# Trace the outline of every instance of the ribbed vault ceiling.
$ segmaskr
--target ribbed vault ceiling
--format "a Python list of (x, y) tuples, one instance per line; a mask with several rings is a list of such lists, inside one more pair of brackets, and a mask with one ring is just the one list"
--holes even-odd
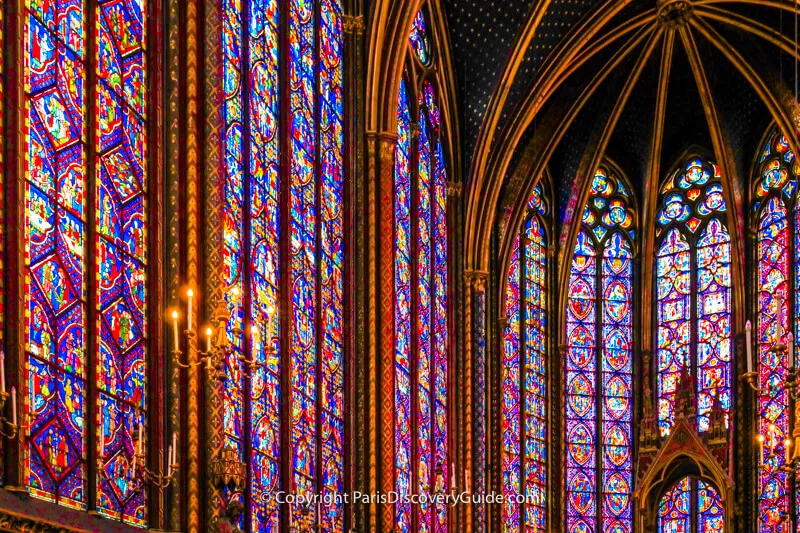
[[(638, 191), (641, 206), (653, 167), (662, 177), (688, 147), (699, 146), (719, 160), (718, 147), (725, 146), (740, 191), (744, 191), (759, 141), (775, 115), (784, 130), (790, 124), (788, 100), (794, 94), (796, 3), (791, 0), (670, 0), (553, 0), (539, 17), (530, 16), (536, 9), (522, 1), (447, 0), (448, 19), (464, 113), (463, 138), (468, 182), (473, 212), (512, 213), (512, 226), (537, 176), (545, 167), (550, 171), (559, 200), (560, 219), (569, 218), (567, 207), (581, 187), (574, 181), (590, 153), (595, 159), (612, 158), (629, 177)], [(467, 265), (486, 269), (487, 224), (479, 221), (466, 235), (476, 241)], [(514, 69), (507, 65), (521, 36), (532, 28), (525, 25), (537, 25), (520, 62)], [(503, 100), (487, 147), (481, 147), (493, 100)], [(480, 37), (471, 29), (478, 19), (489, 30)], [(515, 36), (498, 44), (497, 37), (502, 31)], [(488, 21), (505, 20), (502, 30)], [(484, 19), (473, 15), (480, 3)]]

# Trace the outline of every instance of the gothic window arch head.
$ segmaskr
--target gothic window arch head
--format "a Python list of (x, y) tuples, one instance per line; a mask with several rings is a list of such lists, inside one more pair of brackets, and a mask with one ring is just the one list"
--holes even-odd
[[(240, 460), (250, 462), (247, 490), (238, 492), (226, 488), (223, 495), (228, 500), (239, 500), (245, 510), (241, 526), (250, 531), (272, 531), (281, 520), (334, 533), (344, 529), (344, 509), (340, 500), (325, 502), (319, 511), (299, 505), (281, 508), (272, 494), (278, 490), (295, 493), (333, 495), (344, 491), (344, 253), (344, 197), (343, 3), (339, 0), (250, 0), (246, 2), (221, 2), (223, 91), (222, 126), (224, 215), (223, 240), (225, 299), (233, 313), (226, 329), (234, 352), (222, 363), (226, 378), (223, 388), (225, 446), (233, 448)], [(248, 373), (239, 362), (242, 357), (260, 364)]]
[[(23, 104), (25, 204), (24, 234), (25, 304), (23, 359), (29, 379), (22, 387), (26, 397), (21, 418), (29, 421), (24, 480), (32, 496), (77, 509), (95, 508), (101, 515), (141, 527), (148, 526), (147, 492), (127, 479), (137, 451), (147, 450), (149, 395), (148, 368), (153, 356), (148, 325), (152, 303), (148, 288), (151, 254), (144, 245), (151, 228), (152, 195), (148, 152), (151, 111), (149, 56), (154, 49), (148, 30), (153, 26), (147, 1), (123, 3), (103, 2), (89, 10), (80, 2), (62, 2), (50, 12), (28, 5), (23, 32)], [(88, 479), (89, 459), (99, 461), (95, 478)], [(59, 32), (56, 20), (69, 20), (69, 33)], [(96, 368), (96, 383), (89, 383), (91, 366)], [(90, 71), (97, 72), (92, 87), (88, 87)]]
[(758, 291), (756, 324), (757, 368), (761, 390), (758, 396), (758, 432), (775, 445), (774, 453), (765, 453), (762, 458), (764, 464), (758, 471), (758, 514), (759, 532), (772, 533), (782, 532), (784, 515), (799, 503), (791, 501), (791, 487), (796, 484), (782, 469), (785, 464), (785, 441), (792, 438), (792, 418), (789, 395), (784, 388), (769, 386), (784, 381), (795, 362), (788, 361), (788, 351), (772, 349), (779, 345), (787, 345), (790, 341), (789, 333), (794, 332), (795, 345), (800, 337), (800, 324), (797, 291), (800, 283), (800, 213), (797, 201), (797, 188), (800, 169), (786, 138), (775, 131), (771, 131), (766, 138), (757, 158), (752, 190), (757, 240), (757, 261), (756, 286)]
[[(394, 467), (395, 489), (400, 494), (430, 494), (446, 492), (454, 480), (448, 421), (451, 341), (448, 336), (451, 313), (449, 303), (448, 189), (446, 144), (442, 138), (443, 111), (441, 107), (436, 78), (427, 68), (433, 53), (426, 15), (421, 11), (415, 17), (409, 37), (409, 57), (405, 57), (407, 67), (399, 89), (397, 103), (397, 138), (394, 174), (394, 251), (395, 433)], [(395, 505), (395, 519), (398, 529), (403, 533), (414, 531), (437, 533), (446, 531), (448, 514), (446, 505), (426, 503), (414, 506), (402, 501)], [(414, 67), (411, 53), (423, 64), (422, 70)]]
[[(502, 459), (504, 503), (502, 509), (503, 531), (509, 533), (530, 530), (546, 530), (548, 526), (548, 440), (549, 430), (547, 413), (549, 342), (547, 313), (548, 305), (549, 266), (547, 253), (550, 215), (546, 184), (538, 183), (527, 201), (527, 212), (522, 228), (515, 234), (506, 283), (505, 304), (506, 325), (503, 332), (502, 397)], [(516, 495), (529, 494), (533, 499), (522, 504), (516, 502)]]
[(566, 314), (566, 401), (565, 424), (566, 452), (566, 522), (568, 530), (632, 532), (632, 472), (633, 360), (633, 305), (634, 245), (636, 233), (636, 220), (631, 190), (618, 170), (610, 165), (604, 165), (594, 174), (571, 261)]

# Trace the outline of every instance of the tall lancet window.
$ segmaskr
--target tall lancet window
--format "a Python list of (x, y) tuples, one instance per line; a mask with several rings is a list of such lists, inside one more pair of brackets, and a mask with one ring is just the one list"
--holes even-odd
[[(314, 509), (298, 505), (281, 509), (270, 491), (330, 495), (343, 492), (344, 467), (343, 238), (344, 210), (344, 139), (342, 3), (338, 0), (244, 0), (221, 1), (224, 103), (221, 110), (224, 128), (224, 280), (230, 307), (236, 310), (227, 330), (237, 354), (225, 362), (224, 427), (226, 442), (250, 466), (243, 529), (256, 532), (275, 531), (281, 513), (291, 512), (295, 525), (311, 528), (318, 524), (324, 532), (343, 531), (344, 515), (340, 500), (323, 504), (319, 518)], [(247, 380), (239, 360), (239, 355), (262, 363)], [(289, 464), (289, 479), (281, 479), (282, 464)], [(243, 498), (241, 494), (226, 494), (227, 498)], [(273, 350), (266, 349), (274, 334)], [(287, 313), (277, 318), (277, 309)], [(238, 329), (248, 334), (236, 336)]]
[(633, 199), (622, 179), (609, 169), (601, 168), (594, 177), (572, 259), (567, 306), (566, 405), (566, 518), (568, 530), (600, 533), (605, 531), (632, 532), (632, 444), (633, 256), (634, 228)]
[[(548, 204), (538, 184), (529, 198), (524, 225), (515, 236), (509, 266), (506, 290), (506, 317), (508, 321), (503, 333), (504, 344), (502, 386), (503, 401), (502, 420), (502, 444), (503, 494), (510, 499), (503, 504), (503, 530), (507, 532), (542, 531), (547, 530), (548, 520), (547, 512), (549, 501), (547, 492), (548, 460), (547, 445), (549, 432), (547, 413), (548, 378), (548, 285), (547, 236)], [(531, 501), (520, 504), (515, 501), (518, 494), (531, 495)]]
[(714, 402), (718, 402), (727, 420), (731, 400), (731, 242), (725, 219), (726, 209), (719, 169), (716, 165), (699, 157), (691, 157), (665, 181), (660, 192), (660, 205), (656, 220), (656, 283), (658, 336), (656, 357), (658, 413), (659, 430), (662, 436), (668, 435), (672, 426), (676, 395), (681, 373), (686, 367), (696, 386), (697, 424), (700, 432), (708, 431), (709, 417)]
[[(22, 419), (30, 422), (25, 450), (27, 483), (31, 495), (77, 509), (93, 506), (103, 515), (139, 526), (147, 526), (147, 491), (129, 480), (140, 427), (143, 441), (147, 437), (148, 383), (148, 325), (148, 266), (151, 252), (146, 246), (151, 210), (149, 170), (148, 137), (150, 122), (148, 4), (145, 0), (84, 2), (69, 0), (58, 2), (25, 2), (23, 45), (24, 136), (25, 219), (24, 223), (25, 277), (24, 358), (28, 375)], [(99, 461), (95, 479), (88, 479), (88, 460)]]
[[(800, 246), (800, 213), (797, 208), (798, 165), (785, 137), (772, 132), (762, 150), (753, 191), (754, 211), (757, 220), (758, 258), (757, 283), (758, 295), (757, 322), (758, 370), (761, 390), (758, 401), (758, 432), (775, 439), (776, 446), (775, 453), (763, 455), (764, 466), (759, 469), (759, 532), (779, 533), (784, 530), (783, 513), (789, 513), (791, 506), (791, 488), (794, 482), (782, 468), (785, 464), (784, 440), (792, 436), (789, 395), (785, 388), (777, 386), (786, 380), (791, 363), (786, 350), (778, 352), (771, 350), (778, 339), (784, 346), (789, 341), (786, 337), (794, 326), (795, 339), (800, 338), (800, 309), (796, 291), (800, 280), (800, 262), (797, 257)], [(795, 294), (790, 293), (794, 281)]]
[[(400, 86), (397, 110), (397, 139), (394, 174), (395, 268), (394, 274), (395, 398), (395, 487), (400, 494), (433, 494), (438, 491), (446, 491), (452, 475), (450, 471), (448, 397), (450, 341), (449, 337), (448, 232), (446, 155), (442, 135), (444, 127), (434, 84), (430, 79), (418, 84), (406, 76)], [(396, 504), (396, 525), (402, 533), (413, 531), (443, 533), (447, 530), (447, 506), (424, 501), (417, 506), (401, 501)], [(433, 54), (424, 14), (421, 10), (415, 18), (409, 39), (409, 61), (413, 61), (411, 72), (427, 69)]]

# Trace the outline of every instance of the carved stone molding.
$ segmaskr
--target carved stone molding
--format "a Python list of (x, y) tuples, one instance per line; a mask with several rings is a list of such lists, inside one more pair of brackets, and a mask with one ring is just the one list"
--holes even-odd
[(661, 25), (667, 28), (675, 28), (687, 24), (693, 13), (693, 8), (690, 2), (686, 0), (660, 0), (657, 4), (658, 8), (658, 20)]

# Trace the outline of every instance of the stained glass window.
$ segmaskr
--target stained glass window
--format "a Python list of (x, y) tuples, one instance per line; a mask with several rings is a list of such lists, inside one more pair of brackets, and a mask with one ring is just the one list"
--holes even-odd
[(568, 531), (610, 531), (631, 533), (632, 529), (632, 433), (633, 263), (634, 218), (630, 193), (622, 180), (608, 169), (601, 168), (594, 176), (589, 197), (582, 214), (582, 226), (575, 246), (570, 273), (567, 309), (566, 408), (566, 518)]
[[(25, 150), (25, 176), (26, 354), (29, 379), (26, 405), (30, 422), (26, 467), (31, 495), (79, 509), (87, 508), (87, 458), (90, 445), (102, 460), (96, 480), (96, 508), (104, 515), (143, 527), (147, 522), (145, 493), (129, 481), (138, 427), (146, 423), (147, 261), (145, 238), (148, 228), (147, 136), (148, 121), (146, 8), (144, 2), (97, 1), (87, 12), (82, 2), (72, 1), (28, 5), (24, 32)], [(87, 70), (91, 67), (97, 74), (94, 86), (96, 116), (87, 116)], [(96, 364), (98, 397), (87, 398), (87, 366)], [(96, 434), (87, 436), (87, 416), (95, 419)], [(95, 353), (89, 353), (88, 336), (97, 338)], [(86, 320), (90, 305), (96, 312), (94, 325)], [(87, 130), (95, 131), (93, 146), (87, 145)], [(89, 157), (93, 160), (94, 175), (87, 175)], [(93, 220), (95, 239), (86, 240)], [(95, 36), (92, 45), (86, 43), (86, 34)], [(98, 273), (90, 282), (89, 271)]]
[(419, 59), (423, 64), (428, 62), (430, 57), (430, 51), (424, 13), (420, 9), (413, 20), (411, 32), (409, 36), (409, 41), (412, 48)]
[[(403, 79), (398, 96), (394, 183), (394, 208), (395, 244), (394, 248), (395, 420), (395, 488), (401, 494), (428, 494), (446, 491), (451, 477), (448, 448), (448, 373), (449, 351), (447, 178), (444, 147), (440, 138), (441, 117), (434, 86), (426, 80), (417, 99), (419, 112), (417, 116), (418, 137), (414, 143), (410, 106), (413, 84)], [(413, 523), (420, 532), (443, 533), (447, 530), (448, 509), (445, 505), (432, 503), (428, 500), (413, 506), (403, 500), (396, 505), (397, 528), (404, 533), (411, 531)], [(415, 158), (417, 162), (415, 169), (411, 163)]]
[[(503, 494), (508, 498), (503, 505), (503, 530), (508, 532), (527, 531), (541, 531), (547, 529), (547, 438), (548, 434), (547, 403), (547, 354), (548, 344), (547, 297), (548, 271), (546, 234), (544, 224), (549, 211), (541, 186), (537, 184), (528, 201), (528, 211), (522, 230), (515, 236), (506, 286), (506, 317), (508, 321), (503, 333), (504, 342), (502, 387), (503, 399), (502, 421), (503, 435), (502, 451), (503, 479)], [(523, 504), (515, 502), (517, 494), (527, 494), (532, 498)]]
[[(792, 481), (782, 469), (785, 464), (784, 440), (791, 437), (789, 405), (789, 396), (785, 388), (774, 386), (786, 380), (791, 365), (786, 352), (775, 352), (770, 349), (778, 338), (778, 331), (788, 335), (794, 323), (796, 338), (800, 331), (800, 323), (791, 317), (798, 317), (798, 300), (796, 296), (792, 308), (790, 288), (791, 276), (795, 277), (795, 288), (800, 277), (800, 264), (791, 251), (794, 242), (796, 255), (800, 234), (800, 221), (796, 202), (797, 180), (800, 169), (784, 136), (772, 133), (762, 151), (755, 183), (754, 208), (758, 221), (758, 271), (757, 275), (758, 301), (757, 341), (758, 351), (758, 369), (761, 388), (758, 401), (759, 415), (758, 430), (760, 434), (774, 436), (777, 446), (774, 454), (765, 454), (763, 458), (764, 466), (759, 469), (759, 532), (778, 533), (783, 530), (782, 514), (789, 512)], [(779, 341), (786, 345), (787, 339), (784, 335)]]
[[(245, 529), (252, 531), (276, 531), (280, 514), (275, 498), (264, 497), (280, 489), (302, 494), (343, 494), (344, 465), (343, 242), (344, 217), (343, 134), (343, 57), (342, 4), (338, 1), (223, 0), (222, 5), (224, 163), (225, 169), (224, 248), (226, 296), (231, 307), (240, 311), (228, 324), (228, 335), (236, 351), (225, 364), (224, 419), (225, 440), (245, 461), (245, 450), (249, 448), (250, 474)], [(291, 519), (307, 528), (319, 523), (323, 532), (341, 531), (345, 525), (341, 500), (323, 503), (317, 519), (315, 509), (294, 506)], [(247, 381), (242, 371), (239, 355), (262, 363)], [(286, 51), (288, 79), (281, 84), (280, 59)], [(281, 107), (286, 105), (288, 136), (282, 138)], [(290, 480), (280, 479), (281, 463), (291, 463)], [(288, 316), (276, 318), (281, 301), (287, 302)], [(291, 408), (284, 414), (281, 394), (288, 394)], [(281, 390), (281, 377), (288, 372), (289, 390)], [(282, 435), (283, 417), (288, 417), (290, 432)], [(227, 493), (225, 497), (241, 499), (244, 495)], [(281, 30), (288, 35), (284, 45), (280, 38)], [(283, 158), (287, 163), (287, 172), (281, 172)], [(281, 329), (288, 328), (285, 338), (280, 336)], [(236, 334), (247, 330), (247, 339)]]
[(719, 169), (715, 164), (693, 156), (665, 182), (661, 189), (656, 231), (658, 246), (656, 257), (656, 277), (658, 332), (656, 363), (657, 379), (658, 417), (661, 435), (667, 435), (672, 427), (675, 395), (681, 373), (685, 366), (693, 374), (697, 397), (697, 421), (699, 432), (709, 428), (709, 417), (714, 401), (719, 403), (727, 419), (730, 406), (731, 294), (730, 238), (725, 221), (726, 209)]
[(724, 530), (724, 509), (719, 492), (713, 485), (691, 476), (687, 476), (678, 481), (662, 495), (658, 505), (657, 524), (658, 533), (715, 533)]

